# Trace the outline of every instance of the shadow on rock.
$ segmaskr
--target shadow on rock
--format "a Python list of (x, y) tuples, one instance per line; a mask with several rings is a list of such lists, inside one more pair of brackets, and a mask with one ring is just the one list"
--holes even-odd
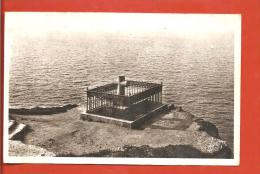
[(220, 139), (219, 132), (218, 133), (218, 128), (212, 123), (205, 121), (202, 119), (198, 119), (194, 121), (201, 127), (197, 130), (202, 131), (206, 132), (209, 135), (215, 138), (216, 138)]

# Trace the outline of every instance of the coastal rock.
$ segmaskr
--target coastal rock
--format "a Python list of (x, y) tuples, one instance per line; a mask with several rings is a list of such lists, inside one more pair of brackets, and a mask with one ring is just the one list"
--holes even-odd
[[(45, 142), (40, 145), (50, 150), (56, 151), (58, 156), (102, 156), (102, 155), (106, 156), (131, 157), (168, 157), (175, 158), (180, 157), (191, 158), (193, 157), (202, 158), (206, 157), (211, 158), (232, 158), (231, 154), (226, 142), (210, 136), (206, 133), (199, 132), (167, 130), (151, 129), (146, 129), (141, 131), (117, 129), (113, 125), (105, 126), (105, 128), (97, 123), (92, 122), (96, 126), (91, 128), (84, 128), (75, 132), (75, 131), (59, 137), (55, 137), (49, 142)], [(56, 147), (61, 147), (64, 142), (65, 146), (63, 150)], [(69, 143), (70, 138), (71, 142)]]
[[(144, 145), (139, 147), (133, 146), (125, 146), (124, 145), (123, 150), (120, 151), (102, 150), (96, 153), (82, 154), (76, 157), (130, 157), (135, 158), (133, 157), (150, 158), (229, 158), (232, 154), (232, 153), (229, 148), (224, 149), (216, 153), (204, 153), (191, 146), (187, 145), (169, 145), (164, 147), (152, 148), (148, 145)], [(69, 154), (59, 154), (59, 156), (75, 157), (76, 155), (71, 153)]]
[(162, 123), (162, 127), (156, 127), (148, 126), (142, 130), (134, 130), (110, 124), (83, 121), (79, 119), (80, 111), (76, 108), (64, 113), (55, 115), (56, 116), (48, 115), (35, 116), (15, 115), (14, 118), (29, 126), (33, 131), (28, 132), (24, 139), (24, 143), (38, 146), (56, 154), (58, 156), (93, 156), (126, 157), (149, 157), (182, 158), (233, 158), (232, 153), (226, 142), (219, 138), (217, 128), (213, 126), (209, 123), (202, 120), (198, 120), (194, 115), (184, 111), (174, 111), (155, 121), (160, 121), (162, 118), (166, 123), (170, 121), (177, 121), (178, 125), (175, 128), (168, 124), (169, 130)]
[(25, 144), (20, 141), (17, 141), (9, 140), (9, 156), (19, 156), (23, 157), (34, 156), (34, 157), (45, 156), (52, 157), (56, 155), (52, 152), (50, 152), (43, 148), (33, 145), (29, 145)]
[(209, 135), (215, 138), (219, 138), (220, 140), (219, 131), (218, 133), (218, 128), (213, 124), (209, 122), (202, 119), (195, 119), (187, 130), (198, 131), (206, 132)]
[(9, 111), (10, 114), (28, 115), (48, 115), (62, 113), (67, 112), (69, 110), (78, 106), (77, 104), (69, 104), (67, 105), (66, 105), (58, 107), (41, 107), (27, 108), (10, 108)]

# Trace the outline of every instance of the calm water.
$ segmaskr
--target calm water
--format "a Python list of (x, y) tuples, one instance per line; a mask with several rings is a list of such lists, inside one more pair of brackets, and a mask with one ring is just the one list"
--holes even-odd
[(84, 35), (64, 36), (55, 37), (51, 34), (49, 37), (21, 38), (16, 38), (9, 46), (12, 50), (10, 70), (10, 107), (54, 106), (72, 103), (77, 103), (84, 104), (86, 86), (91, 86), (103, 84), (116, 80), (118, 75), (125, 75), (127, 79), (138, 80), (142, 80), (160, 83), (162, 81), (164, 85), (163, 92), (163, 100), (181, 106), (198, 117), (201, 117), (216, 124), (220, 131), (221, 137), (229, 142), (232, 147), (233, 143), (233, 114), (234, 82), (233, 73), (234, 67), (233, 56), (233, 36), (228, 34), (208, 37), (188, 38), (184, 38), (176, 36), (144, 36), (140, 37), (128, 36), (118, 36), (110, 34), (105, 34), (97, 36), (88, 36)]

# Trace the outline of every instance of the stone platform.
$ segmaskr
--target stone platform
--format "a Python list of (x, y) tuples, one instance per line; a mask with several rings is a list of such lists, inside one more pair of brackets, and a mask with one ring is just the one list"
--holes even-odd
[(91, 113), (82, 113), (79, 117), (83, 120), (99, 122), (108, 123), (117, 125), (128, 128), (134, 129), (138, 129), (148, 121), (156, 116), (157, 116), (162, 113), (169, 111), (169, 108), (167, 104), (164, 104), (152, 110), (148, 111), (148, 112), (137, 117), (136, 119), (132, 120), (128, 120), (117, 118), (106, 116), (99, 115)]

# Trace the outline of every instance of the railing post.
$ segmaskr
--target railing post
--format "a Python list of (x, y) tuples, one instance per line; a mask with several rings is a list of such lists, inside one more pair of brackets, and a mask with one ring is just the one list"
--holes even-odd
[(88, 86), (86, 89), (86, 114), (88, 111), (88, 106), (89, 108), (88, 104), (89, 106), (88, 95)]
[(162, 94), (163, 86), (163, 82), (161, 82), (161, 86), (160, 97), (160, 101), (162, 104)]

